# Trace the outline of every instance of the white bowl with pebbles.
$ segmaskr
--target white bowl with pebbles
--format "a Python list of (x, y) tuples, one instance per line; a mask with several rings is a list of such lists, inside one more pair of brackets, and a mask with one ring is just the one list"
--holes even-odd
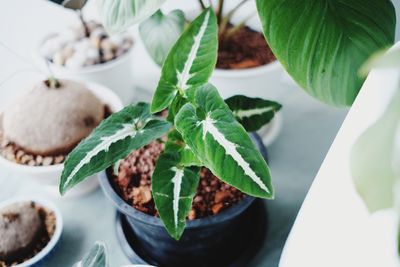
[(132, 102), (134, 95), (132, 75), (132, 60), (133, 40), (131, 36), (127, 33), (119, 35), (108, 36), (102, 25), (93, 21), (86, 22), (87, 32), (83, 26), (74, 28), (70, 28), (58, 34), (51, 34), (45, 37), (39, 44), (37, 51), (39, 63), (47, 62), (56, 77), (95, 82), (107, 86), (117, 93), (120, 98), (127, 104)]
[[(78, 114), (85, 112), (91, 112), (97, 108), (96, 105), (83, 101), (83, 104), (79, 107), (71, 109), (78, 112), (69, 112), (65, 119), (56, 114), (50, 114), (44, 118), (40, 118), (41, 127), (32, 119), (24, 119), (27, 125), (21, 126), (6, 117), (6, 112), (2, 111), (2, 119), (0, 116), (0, 133), (3, 132), (0, 136), (2, 140), (0, 145), (0, 168), (6, 168), (10, 173), (17, 174), (17, 177), (33, 179), (54, 195), (59, 195), (58, 191), (59, 181), (63, 168), (63, 161), (65, 160), (66, 154), (57, 146), (60, 140), (64, 142), (62, 147), (67, 147), (70, 151), (80, 140), (88, 135), (91, 131), (106, 115), (106, 107), (109, 112), (115, 112), (122, 109), (123, 105), (119, 97), (111, 90), (101, 85), (94, 83), (78, 83), (67, 81), (74, 85), (78, 84), (89, 90), (86, 94), (75, 96), (75, 97), (91, 99), (95, 98), (100, 102), (103, 112), (100, 119), (96, 118), (96, 115), (89, 115), (86, 113), (85, 117), (80, 118)], [(82, 196), (91, 192), (98, 187), (98, 183), (96, 175), (83, 182), (66, 195), (70, 197)], [(18, 101), (25, 103), (27, 97), (33, 98), (35, 95), (23, 95), (7, 108), (12, 110), (7, 113), (17, 114), (12, 117), (21, 121), (20, 114), (27, 113), (26, 109), (31, 103), (18, 105)], [(55, 129), (51, 129), (53, 124), (48, 122), (55, 119), (62, 121), (60, 125), (64, 125), (65, 129), (62, 131)], [(72, 131), (73, 135), (64, 132), (71, 131), (79, 121), (83, 121), (91, 128), (77, 129)], [(49, 96), (40, 93), (40, 86), (36, 85), (30, 92), (34, 91), (42, 100)], [(55, 105), (59, 106), (70, 101), (62, 101), (62, 98), (59, 102), (46, 107), (49, 111), (54, 110)], [(12, 134), (12, 138), (6, 138), (6, 126)], [(31, 129), (29, 134), (33, 136), (40, 136), (35, 139), (27, 137), (26, 134)], [(65, 98), (65, 94), (58, 97)], [(30, 113), (40, 112), (35, 110)], [(47, 134), (50, 134), (44, 138), (42, 137)], [(51, 150), (52, 154), (46, 153)], [(61, 80), (62, 83), (67, 80)], [(36, 117), (41, 115), (33, 115)]]

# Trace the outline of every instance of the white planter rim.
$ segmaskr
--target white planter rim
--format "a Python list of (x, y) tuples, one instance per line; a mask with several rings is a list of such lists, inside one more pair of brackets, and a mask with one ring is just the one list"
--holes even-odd
[(281, 65), (276, 59), (275, 61), (269, 63), (265, 65), (257, 67), (244, 69), (220, 69), (216, 68), (214, 71), (213, 75), (216, 77), (220, 78), (224, 78), (239, 79), (247, 77), (259, 76), (272, 71), (277, 70), (279, 69)]
[[(120, 110), (124, 107), (119, 97), (110, 89), (102, 85), (96, 83), (80, 81), (78, 82), (85, 84), (88, 89), (90, 90), (104, 102), (104, 104), (109, 105), (111, 109), (115, 112)], [(56, 164), (48, 166), (30, 166), (16, 163), (5, 158), (4, 156), (0, 155), (0, 166), (6, 166), (11, 169), (20, 172), (34, 174), (42, 174), (52, 172), (61, 172), (65, 164)]]
[(63, 226), (63, 222), (60, 210), (51, 202), (47, 200), (39, 198), (21, 197), (17, 197), (6, 200), (0, 203), (0, 208), (16, 203), (32, 201), (55, 213), (56, 221), (56, 228), (54, 233), (47, 245), (37, 254), (33, 257), (22, 263), (14, 266), (16, 267), (28, 267), (33, 265), (37, 263), (47, 256), (55, 247), (60, 239), (62, 232)]
[(52, 37), (58, 35), (55, 33), (48, 35), (42, 39), (39, 43), (37, 47), (35, 56), (39, 62), (48, 62), (52, 69), (62, 70), (74, 74), (88, 74), (95, 73), (107, 70), (115, 67), (130, 59), (133, 49), (135, 44), (132, 38), (133, 43), (129, 50), (123, 54), (116, 58), (110, 61), (104, 63), (87, 66), (80, 68), (75, 69), (55, 64), (43, 57), (40, 53), (40, 48), (44, 43), (44, 42)]

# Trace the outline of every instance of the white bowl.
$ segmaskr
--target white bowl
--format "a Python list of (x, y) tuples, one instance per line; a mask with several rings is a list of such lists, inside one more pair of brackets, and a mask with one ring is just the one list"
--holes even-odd
[[(103, 85), (111, 89), (122, 99), (124, 104), (130, 104), (134, 97), (134, 92), (133, 88), (134, 82), (132, 78), (132, 57), (133, 46), (125, 53), (113, 60), (100, 64), (74, 69), (48, 62), (51, 70), (57, 78), (65, 78), (75, 80), (80, 80), (98, 83)], [(39, 43), (35, 57), (38, 64), (43, 65), (47, 61), (40, 53), (40, 46), (48, 39), (55, 35), (53, 34), (47, 36)]]
[(32, 201), (47, 209), (51, 210), (55, 214), (56, 220), (56, 227), (55, 231), (48, 244), (37, 254), (33, 257), (26, 261), (14, 266), (17, 267), (26, 267), (39, 265), (43, 261), (45, 261), (45, 259), (55, 248), (60, 239), (62, 232), (63, 226), (63, 222), (61, 214), (59, 210), (53, 203), (43, 199), (19, 197), (17, 197), (5, 201), (0, 203), (0, 208), (2, 208), (15, 203), (23, 202)]
[[(6, 168), (11, 172), (17, 174), (22, 177), (26, 177), (30, 179), (33, 179), (40, 184), (53, 195), (59, 196), (58, 190), (59, 182), (64, 164), (59, 164), (48, 166), (29, 166), (16, 163), (8, 160), (0, 155), (0, 166)], [(119, 111), (124, 107), (119, 97), (111, 90), (101, 85), (93, 83), (82, 82), (101, 100), (110, 107), (113, 112)], [(89, 193), (98, 187), (98, 183), (96, 175), (93, 175), (69, 191), (65, 196), (72, 197), (78, 197)]]

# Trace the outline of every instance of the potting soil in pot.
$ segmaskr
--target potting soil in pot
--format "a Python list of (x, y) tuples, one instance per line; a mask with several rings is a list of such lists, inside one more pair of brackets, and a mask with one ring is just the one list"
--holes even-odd
[(219, 46), (217, 68), (224, 69), (241, 69), (257, 67), (265, 65), (276, 60), (262, 33), (255, 31), (248, 27), (243, 27), (232, 35), (228, 37), (220, 35), (219, 38)]
[[(163, 150), (163, 144), (157, 141), (155, 141), (140, 149), (133, 152), (125, 159), (120, 163), (118, 175), (113, 175), (112, 184), (119, 195), (129, 204), (141, 211), (150, 215), (158, 216), (154, 201), (151, 192), (151, 177), (157, 160)], [(240, 201), (245, 195), (237, 189), (226, 184), (213, 175), (208, 169), (202, 168), (200, 175), (200, 181), (197, 193), (193, 201), (192, 209), (187, 219), (192, 220), (205, 217), (216, 214)]]

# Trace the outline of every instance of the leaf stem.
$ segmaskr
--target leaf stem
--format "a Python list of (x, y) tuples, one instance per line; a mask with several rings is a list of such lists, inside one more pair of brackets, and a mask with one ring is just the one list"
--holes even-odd
[(239, 10), (241, 6), (245, 4), (248, 0), (243, 0), (237, 4), (233, 9), (228, 12), (226, 16), (223, 16), (219, 25), (220, 34), (224, 34), (224, 33), (234, 14)]
[(245, 26), (246, 22), (250, 19), (256, 14), (254, 13), (252, 13), (244, 19), (239, 23), (233, 27), (225, 31), (224, 35), (223, 35), (224, 37), (229, 39), (230, 38), (241, 29)]
[(202, 0), (198, 0), (198, 1), (200, 5), (203, 10), (207, 8), (206, 7), (203, 1)]
[(221, 23), (222, 18), (223, 14), (224, 2), (224, 0), (219, 0), (218, 3), (217, 13), (217, 17), (218, 23)]

